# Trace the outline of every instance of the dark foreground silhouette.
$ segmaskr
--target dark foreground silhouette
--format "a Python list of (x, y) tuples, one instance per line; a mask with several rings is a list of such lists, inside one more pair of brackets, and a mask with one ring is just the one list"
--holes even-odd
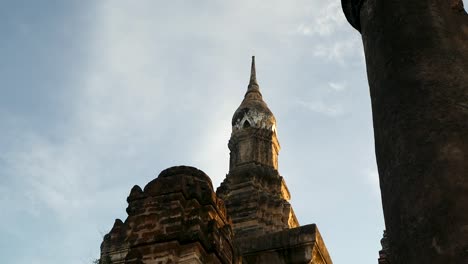
[(351, 25), (362, 33), (372, 105), (376, 156), (379, 170), (382, 199), (389, 246), (387, 254), (390, 264), (450, 263), (468, 263), (468, 31), (468, 17), (461, 0), (342, 0), (343, 9)]

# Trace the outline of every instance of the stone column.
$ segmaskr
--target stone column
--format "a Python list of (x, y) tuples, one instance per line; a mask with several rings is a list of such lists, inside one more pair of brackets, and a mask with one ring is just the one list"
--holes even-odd
[(379, 170), (382, 199), (389, 246), (388, 258), (391, 264), (442, 263), (468, 263), (468, 17), (460, 0), (342, 0), (343, 9), (350, 23), (362, 33), (372, 105), (376, 155)]

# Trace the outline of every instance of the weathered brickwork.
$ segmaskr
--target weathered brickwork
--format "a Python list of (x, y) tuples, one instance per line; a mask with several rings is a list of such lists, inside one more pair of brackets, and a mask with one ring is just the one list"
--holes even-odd
[(234, 114), (232, 120), (232, 132), (228, 146), (230, 150), (230, 171), (245, 164), (253, 163), (272, 168), (278, 169), (278, 157), (280, 146), (276, 134), (276, 119), (264, 101), (256, 78), (255, 62), (253, 57), (252, 64), (250, 81), (244, 99)]
[(228, 213), (232, 220), (235, 233), (237, 238), (248, 236), (257, 236), (265, 234), (295, 227), (299, 225), (293, 210), (289, 202), (290, 195), (283, 179), (275, 169), (251, 163), (230, 171), (225, 180), (218, 189), (217, 193), (219, 197), (225, 200)]
[(113, 228), (105, 237), (101, 247), (101, 260), (109, 260), (113, 263), (235, 263), (231, 226), (222, 200), (216, 197), (209, 177), (200, 170), (190, 167), (181, 166), (167, 169), (145, 187), (143, 192), (139, 186), (134, 186), (127, 200), (129, 204), (127, 209), (128, 217), (125, 222), (117, 219)]
[(284, 264), (299, 264), (303, 263), (324, 264), (332, 263), (330, 256), (319, 232), (315, 224), (308, 225), (273, 233), (269, 233), (258, 237), (241, 239), (238, 243), (243, 259), (243, 263), (250, 264), (261, 263)]
[(389, 248), (388, 247), (388, 240), (387, 235), (385, 230), (383, 236), (383, 237), (381, 240), (381, 244), (382, 248), (379, 252), (379, 255), (378, 264), (389, 264), (388, 258), (387, 254), (388, 255)]

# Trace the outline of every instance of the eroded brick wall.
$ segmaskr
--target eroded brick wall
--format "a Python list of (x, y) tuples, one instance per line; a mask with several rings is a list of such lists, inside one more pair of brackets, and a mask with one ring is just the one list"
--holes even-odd
[(116, 220), (113, 228), (105, 237), (101, 247), (101, 261), (109, 264), (126, 263), (153, 263), (157, 264), (170, 263), (235, 263), (234, 249), (232, 243), (232, 233), (230, 223), (227, 217), (223, 201), (217, 197), (213, 190), (210, 179), (200, 170), (190, 167), (181, 166), (167, 169), (147, 185), (143, 190), (137, 186), (133, 187), (127, 200), (129, 204), (127, 209), (128, 217), (124, 222)]

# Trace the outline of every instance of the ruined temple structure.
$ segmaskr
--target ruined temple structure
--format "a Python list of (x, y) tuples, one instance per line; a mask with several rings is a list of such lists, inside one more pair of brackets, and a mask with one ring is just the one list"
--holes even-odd
[(372, 106), (376, 154), (386, 229), (379, 260), (380, 264), (418, 264), (422, 263), (443, 264), (468, 264), (468, 16), (460, 0), (342, 0), (342, 6), (349, 23), (362, 34)]
[(283, 178), (278, 171), (278, 157), (280, 146), (276, 131), (276, 119), (263, 99), (256, 79), (254, 58), (253, 57), (250, 81), (244, 99), (232, 117), (232, 133), (228, 145), (230, 152), (230, 168), (226, 177), (215, 193), (210, 179), (205, 173), (193, 167), (181, 166), (169, 168), (161, 172), (157, 178), (147, 184), (144, 189), (134, 185), (128, 197), (127, 219), (123, 222), (117, 218), (111, 231), (105, 236), (101, 246), (100, 264), (130, 263), (135, 264), (197, 263), (248, 264), (332, 264), (331, 258), (315, 224), (300, 226), (289, 201), (290, 194)]

